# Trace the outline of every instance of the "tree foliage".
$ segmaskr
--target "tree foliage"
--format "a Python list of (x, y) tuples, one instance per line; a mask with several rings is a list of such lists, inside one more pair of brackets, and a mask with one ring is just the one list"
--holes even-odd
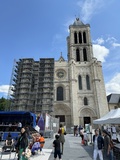
[(0, 111), (4, 111), (9, 109), (9, 107), (10, 101), (2, 97), (1, 99), (0, 97)]

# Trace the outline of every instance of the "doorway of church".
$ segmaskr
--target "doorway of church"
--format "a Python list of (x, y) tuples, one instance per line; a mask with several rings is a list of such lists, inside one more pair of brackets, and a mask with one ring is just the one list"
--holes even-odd
[(85, 125), (86, 124), (90, 124), (91, 122), (91, 118), (89, 117), (84, 117), (84, 127)]
[(62, 124), (66, 123), (65, 122), (65, 115), (57, 115), (54, 117), (59, 118), (59, 122)]

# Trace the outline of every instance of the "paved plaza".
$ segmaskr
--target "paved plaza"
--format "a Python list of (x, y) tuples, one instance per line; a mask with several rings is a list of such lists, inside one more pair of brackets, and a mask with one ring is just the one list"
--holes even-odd
[[(64, 147), (64, 152), (62, 156), (62, 160), (92, 160), (92, 145), (88, 145), (88, 146), (81, 145), (81, 138), (79, 137), (74, 137), (73, 134), (69, 134), (65, 136), (65, 140), (66, 140)], [(54, 160), (53, 148), (52, 143), (54, 139), (47, 138), (45, 144), (43, 151), (44, 155), (41, 155), (39, 151), (36, 155), (35, 155), (30, 158), (30, 160)], [(2, 158), (2, 160), (8, 160), (9, 156), (10, 155), (3, 155)], [(13, 152), (11, 155), (11, 160), (16, 160), (18, 159), (13, 157), (15, 157), (15, 153)]]

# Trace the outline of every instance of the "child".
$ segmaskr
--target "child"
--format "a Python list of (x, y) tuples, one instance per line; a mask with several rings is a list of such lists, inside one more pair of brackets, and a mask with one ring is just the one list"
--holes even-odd
[(40, 139), (39, 137), (40, 147), (40, 153), (42, 154), (43, 153), (44, 154), (42, 150), (44, 146), (45, 142), (45, 140), (43, 136), (43, 133), (40, 133)]
[(62, 160), (61, 157), (60, 142), (59, 139), (59, 135), (55, 135), (55, 140), (53, 141), (54, 153), (54, 157), (55, 159), (54, 160), (58, 159), (57, 158), (58, 155), (59, 159), (60, 160)]

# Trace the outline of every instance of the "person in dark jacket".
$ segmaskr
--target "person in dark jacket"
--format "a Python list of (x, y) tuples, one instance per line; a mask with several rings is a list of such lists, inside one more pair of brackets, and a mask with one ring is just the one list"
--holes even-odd
[(102, 150), (104, 145), (104, 141), (102, 136), (100, 134), (99, 136), (99, 131), (97, 128), (95, 131), (95, 135), (93, 137), (94, 150), (93, 151), (93, 160), (96, 160), (98, 155), (99, 155), (99, 159), (102, 160), (103, 160), (103, 155)]
[(107, 130), (103, 130), (104, 141), (104, 145), (103, 156), (105, 160), (113, 160), (113, 147), (112, 144), (113, 146), (112, 142), (113, 143), (110, 135)]
[(59, 159), (60, 160), (61, 160), (61, 151), (60, 146), (59, 135), (55, 135), (55, 140), (53, 141), (54, 153), (54, 160), (58, 159), (57, 158), (58, 155)]
[(18, 140), (16, 146), (16, 147), (18, 150), (18, 160), (25, 160), (25, 156), (23, 155), (25, 155), (25, 151), (28, 146), (28, 140), (27, 135), (24, 127), (23, 129), (22, 127), (21, 131), (21, 135)]

